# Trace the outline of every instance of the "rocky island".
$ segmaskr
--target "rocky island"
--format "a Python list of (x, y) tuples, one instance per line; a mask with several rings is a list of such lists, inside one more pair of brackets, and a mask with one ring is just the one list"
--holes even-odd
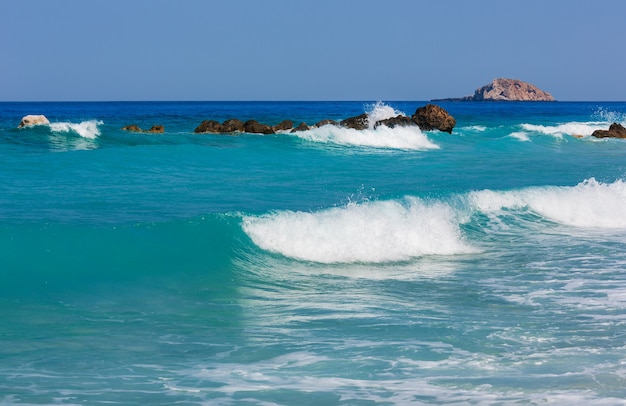
[(457, 98), (436, 99), (432, 101), (555, 101), (554, 97), (549, 93), (540, 89), (533, 85), (516, 79), (496, 78), (491, 83), (475, 90), (474, 95)]

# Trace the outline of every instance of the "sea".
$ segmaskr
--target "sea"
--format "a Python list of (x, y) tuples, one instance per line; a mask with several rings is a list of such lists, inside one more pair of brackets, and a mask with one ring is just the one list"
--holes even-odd
[[(420, 131), (418, 127), (372, 127), (374, 121), (400, 114), (411, 115), (428, 101), (370, 101), (346, 102), (0, 102), (0, 405), (626, 405), (626, 140), (593, 138), (592, 131), (626, 121), (626, 102), (437, 102), (457, 120), (453, 132)], [(286, 119), (311, 125), (323, 119), (341, 120), (364, 113), (370, 116), (370, 128), (361, 131), (329, 125), (304, 131), (272, 134), (197, 134), (193, 131), (203, 120), (252, 119), (271, 125)], [(17, 128), (23, 115), (44, 114), (51, 124)], [(163, 124), (164, 134), (134, 133), (120, 129), (132, 123), (144, 129)]]

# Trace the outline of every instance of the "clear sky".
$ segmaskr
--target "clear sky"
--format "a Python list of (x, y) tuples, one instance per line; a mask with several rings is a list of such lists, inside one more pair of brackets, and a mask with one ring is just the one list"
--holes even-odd
[(452, 0), (430, 1), (406, 0), (220, 0), (4, 0), (0, 6), (0, 101), (149, 100), (420, 100), (468, 95), (498, 76), (524, 80), (552, 93), (557, 100), (626, 101), (626, 0)]

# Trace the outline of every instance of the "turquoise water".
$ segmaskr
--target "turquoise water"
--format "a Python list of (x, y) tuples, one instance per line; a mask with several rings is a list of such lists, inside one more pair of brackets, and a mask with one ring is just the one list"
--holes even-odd
[[(164, 103), (0, 103), (0, 404), (212, 404), (359, 405), (382, 404), (623, 404), (626, 397), (626, 143), (621, 140), (596, 140), (590, 132), (626, 120), (626, 103), (439, 103), (458, 120), (453, 134), (381, 127), (360, 132), (326, 126), (301, 133), (218, 135), (192, 133), (201, 120), (252, 119), (273, 125), (285, 119), (312, 124), (327, 118), (339, 120), (366, 112), (379, 118), (402, 112), (409, 115), (426, 102), (292, 102)], [(128, 124), (165, 125), (165, 134), (132, 134), (119, 129)], [(52, 124), (16, 129), (25, 114), (45, 114)]]

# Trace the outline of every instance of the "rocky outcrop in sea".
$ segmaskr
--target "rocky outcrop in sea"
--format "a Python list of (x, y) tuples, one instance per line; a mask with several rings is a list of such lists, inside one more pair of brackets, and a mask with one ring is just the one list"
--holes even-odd
[(50, 124), (49, 120), (43, 115), (28, 115), (23, 117), (19, 125), (18, 124), (18, 128), (28, 127), (36, 125), (43, 125)]
[(370, 128), (376, 128), (383, 125), (392, 128), (399, 126), (417, 126), (424, 131), (438, 130), (451, 133), (456, 123), (455, 119), (444, 109), (431, 103), (418, 109), (411, 117), (401, 115), (377, 121), (370, 127), (370, 117), (366, 113), (337, 122), (333, 120), (323, 120), (312, 126), (302, 123), (294, 128), (292, 120), (285, 120), (273, 127), (250, 119), (245, 123), (237, 119), (230, 119), (220, 123), (215, 120), (205, 120), (193, 131), (197, 133), (204, 133), (227, 134), (246, 132), (247, 133), (272, 134), (279, 132), (292, 131), (290, 132), (304, 131), (328, 125), (358, 130), (364, 130)]
[(540, 89), (533, 85), (516, 79), (501, 78), (497, 78), (490, 83), (476, 90), (473, 95), (459, 98), (436, 99), (433, 101), (555, 101), (554, 97), (549, 93)]
[(621, 125), (622, 124), (616, 123), (610, 125), (609, 130), (595, 130), (591, 135), (597, 138), (626, 138), (626, 128)]

